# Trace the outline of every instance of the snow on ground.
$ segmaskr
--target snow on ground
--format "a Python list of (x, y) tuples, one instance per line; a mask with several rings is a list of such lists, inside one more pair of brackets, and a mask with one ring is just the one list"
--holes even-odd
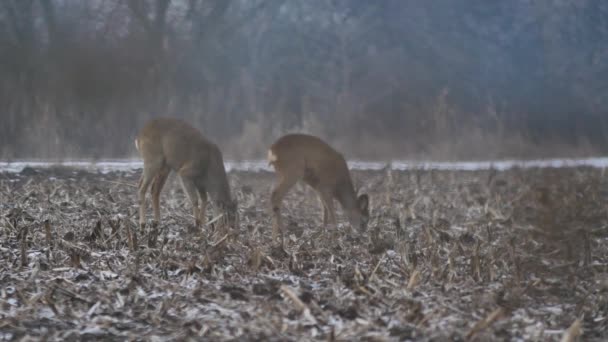
[[(559, 168), (584, 166), (598, 168), (604, 168), (608, 166), (608, 157), (603, 158), (567, 159), (510, 160), (468, 161), (452, 162), (394, 160), (387, 162), (375, 162), (355, 160), (349, 161), (349, 165), (352, 169), (361, 170), (378, 170), (384, 168), (388, 165), (395, 170), (456, 170), (471, 171), (492, 169), (501, 170), (508, 170), (516, 167), (525, 168)], [(0, 161), (0, 172), (21, 172), (25, 167), (44, 168), (56, 166), (72, 167), (105, 173), (113, 171), (133, 171), (142, 168), (143, 162), (138, 159), (115, 159), (94, 161), (88, 160), (36, 160)], [(226, 170), (251, 171), (272, 171), (267, 162), (263, 160), (244, 160), (242, 161), (226, 161)]]

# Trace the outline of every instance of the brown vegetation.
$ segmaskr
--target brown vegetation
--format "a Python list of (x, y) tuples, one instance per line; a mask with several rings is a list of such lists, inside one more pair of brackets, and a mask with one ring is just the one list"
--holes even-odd
[[(123, 173), (96, 174), (60, 168), (46, 170), (25, 169), (21, 174), (0, 173), (0, 337), (9, 339), (32, 336), (54, 339), (151, 339), (155, 336), (175, 338), (294, 340), (412, 339), (419, 340), (570, 340), (600, 341), (608, 339), (608, 251), (607, 184), (601, 170), (588, 168), (511, 170), (506, 172), (390, 171), (353, 172), (355, 183), (370, 193), (372, 216), (367, 233), (351, 236), (343, 225), (324, 234), (317, 200), (310, 188), (297, 185), (286, 199), (286, 255), (272, 248), (270, 236), (271, 218), (268, 212), (268, 192), (275, 176), (268, 172), (230, 172), (229, 177), (239, 201), (240, 225), (230, 236), (216, 229), (212, 219), (202, 233), (189, 231), (193, 221), (183, 193), (170, 176), (159, 235), (138, 229), (135, 183), (139, 174)], [(145, 243), (152, 238), (157, 245)]]

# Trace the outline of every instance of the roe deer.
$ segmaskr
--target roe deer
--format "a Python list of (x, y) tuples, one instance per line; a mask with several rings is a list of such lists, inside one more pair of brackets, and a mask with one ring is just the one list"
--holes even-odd
[(274, 168), (278, 176), (278, 181), (271, 193), (271, 207), (273, 214), (273, 230), (272, 237), (275, 242), (279, 232), (282, 245), (283, 238), (283, 228), (280, 210), (282, 200), (291, 187), (301, 179), (318, 193), (323, 205), (323, 226), (327, 227), (328, 219), (334, 226), (336, 223), (334, 198), (339, 202), (348, 219), (351, 226), (362, 230), (366, 229), (369, 218), (369, 199), (367, 194), (363, 194), (357, 197), (345, 159), (342, 155), (318, 137), (302, 134), (288, 134), (278, 139), (268, 150), (268, 161)]
[[(153, 225), (156, 226), (160, 220), (160, 209), (159, 205), (160, 193), (171, 170), (176, 171), (180, 176), (184, 190), (192, 203), (196, 227), (206, 224), (207, 192), (226, 216), (226, 222), (232, 226), (236, 220), (236, 201), (232, 200), (231, 194), (221, 152), (217, 146), (203, 137), (200, 131), (183, 121), (171, 118), (157, 118), (149, 121), (140, 131), (135, 141), (136, 147), (143, 159), (144, 166), (138, 189), (139, 199), (139, 218), (140, 226), (145, 227), (146, 204), (145, 198), (148, 187), (151, 183), (152, 203), (154, 215)], [(199, 195), (201, 200), (201, 206), (199, 211), (198, 205)]]

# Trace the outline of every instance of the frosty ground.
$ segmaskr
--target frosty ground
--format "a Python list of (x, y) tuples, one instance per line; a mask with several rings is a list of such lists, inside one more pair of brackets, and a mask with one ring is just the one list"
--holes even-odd
[[(599, 341), (608, 339), (608, 182), (602, 168), (582, 166), (562, 168), (517, 167), (506, 170), (437, 170), (388, 168), (353, 172), (355, 183), (371, 195), (372, 219), (367, 231), (360, 234), (341, 224), (337, 229), (322, 230), (320, 205), (312, 189), (297, 185), (285, 200), (286, 251), (271, 247), (268, 199), (275, 175), (266, 171), (231, 171), (228, 176), (239, 203), (240, 225), (228, 231), (215, 222), (198, 232), (192, 225), (191, 206), (174, 176), (162, 194), (162, 222), (158, 231), (139, 229), (137, 222), (136, 185), (140, 170), (81, 170), (74, 166), (38, 167), (0, 172), (0, 341), (28, 337), (57, 339), (152, 340), (187, 339), (235, 340), (480, 340), (561, 340), (564, 334), (581, 335), (580, 340)], [(209, 206), (209, 220), (217, 215), (213, 207)]]

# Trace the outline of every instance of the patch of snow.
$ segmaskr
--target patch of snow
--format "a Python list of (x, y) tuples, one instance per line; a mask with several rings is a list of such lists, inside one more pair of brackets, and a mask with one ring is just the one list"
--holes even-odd
[(563, 309), (561, 307), (557, 306), (548, 306), (540, 308), (540, 310), (550, 313), (554, 315), (560, 315), (563, 313)]
[(168, 292), (155, 292), (150, 294), (147, 298), (150, 299), (162, 298), (166, 297), (170, 297), (174, 294), (170, 291)]
[(547, 329), (546, 331), (545, 329), (543, 333), (547, 335), (560, 335), (564, 334), (565, 330)]
[(80, 335), (85, 334), (97, 336), (103, 336), (107, 334), (107, 331), (103, 328), (99, 326), (91, 326), (84, 329), (80, 332), (82, 334)]
[(42, 318), (46, 318), (48, 319), (53, 318), (56, 316), (52, 309), (49, 309), (51, 308), (44, 306), (46, 307), (41, 307), (38, 311), (38, 317)]
[[(373, 162), (358, 160), (352, 160), (348, 162), (350, 168), (357, 170), (380, 170), (387, 167), (394, 170), (444, 170), (473, 171), (494, 169), (501, 171), (518, 167), (523, 169), (534, 168), (562, 168), (586, 166), (596, 168), (608, 168), (608, 157), (602, 158), (564, 159), (511, 160), (466, 161), (456, 162), (391, 160), (386, 162)], [(0, 161), (0, 172), (19, 173), (26, 167), (41, 168), (48, 168), (56, 166), (73, 168), (106, 173), (114, 171), (133, 172), (142, 168), (143, 164), (142, 159), (111, 159), (98, 161), (84, 160), (38, 160)], [(226, 171), (273, 171), (265, 160), (243, 160), (241, 161), (225, 161)]]
[(0, 333), (0, 340), (5, 341), (12, 341), (14, 336), (14, 334), (10, 332), (5, 332), (7, 333), (1, 332)]
[(545, 331), (544, 323), (540, 322), (536, 322), (536, 323), (528, 326), (524, 328), (524, 335), (525, 339), (523, 340), (542, 340), (542, 337)]

